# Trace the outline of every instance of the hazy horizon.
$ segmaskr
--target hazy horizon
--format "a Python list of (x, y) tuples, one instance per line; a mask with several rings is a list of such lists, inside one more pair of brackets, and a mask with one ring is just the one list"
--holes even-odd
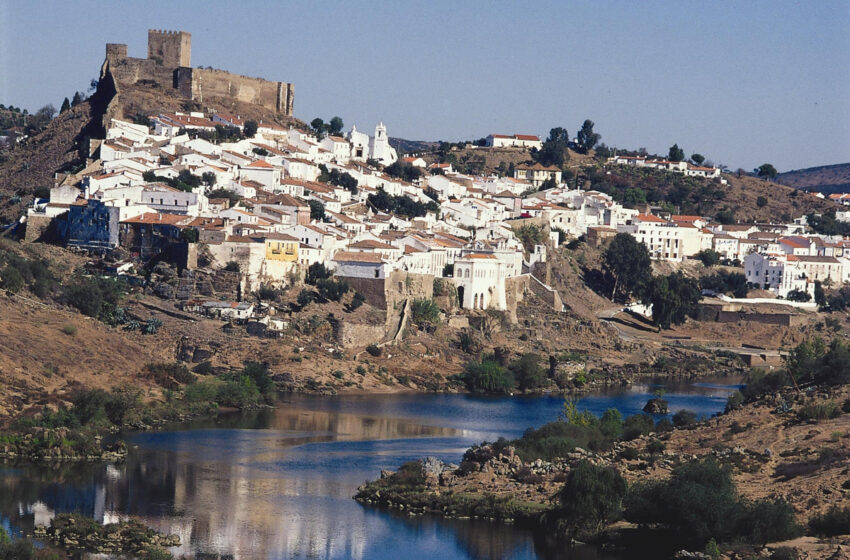
[(781, 171), (850, 162), (850, 2), (839, 1), (799, 4), (788, 2), (709, 3), (675, 2), (565, 4), (554, 2), (536, 2), (532, 8), (507, 2), (471, 3), (265, 3), (209, 5), (201, 2), (128, 4), (76, 3), (16, 3), (0, 0), (0, 102), (35, 110), (51, 102), (56, 108), (77, 90), (85, 91), (99, 72), (106, 42), (127, 43), (130, 57), (146, 57), (147, 29), (180, 29), (192, 33), (192, 63), (295, 84), (295, 116), (305, 121), (337, 115), (366, 132), (383, 120), (391, 136), (414, 140), (468, 140), (494, 133), (547, 135), (551, 127), (563, 126), (574, 136), (584, 119), (591, 118), (608, 146), (664, 153), (675, 142), (689, 155), (698, 151), (717, 164), (750, 169), (768, 161)]

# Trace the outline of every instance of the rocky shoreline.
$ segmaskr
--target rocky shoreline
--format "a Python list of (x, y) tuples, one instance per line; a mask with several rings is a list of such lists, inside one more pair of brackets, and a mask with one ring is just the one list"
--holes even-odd
[(36, 528), (33, 536), (71, 552), (89, 552), (101, 554), (150, 554), (153, 549), (164, 549), (181, 545), (178, 535), (164, 535), (136, 521), (130, 520), (103, 526), (92, 519), (75, 514), (59, 514), (51, 521), (50, 526)]

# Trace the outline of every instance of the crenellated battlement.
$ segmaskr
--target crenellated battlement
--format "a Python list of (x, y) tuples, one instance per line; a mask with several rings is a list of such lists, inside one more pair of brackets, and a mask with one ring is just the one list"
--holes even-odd
[(233, 74), (222, 70), (192, 68), (190, 63), (191, 49), (191, 34), (183, 31), (148, 29), (148, 58), (127, 57), (127, 44), (110, 43), (106, 44), (106, 62), (104, 68), (118, 84), (155, 83), (159, 88), (177, 89), (184, 98), (202, 102), (210, 98), (229, 99), (263, 106), (281, 114), (292, 116), (294, 97), (294, 87), (292, 83), (270, 81)]
[(191, 34), (183, 31), (161, 30), (154, 30), (152, 29), (148, 31), (148, 59), (156, 60), (160, 64), (167, 67), (191, 67)]

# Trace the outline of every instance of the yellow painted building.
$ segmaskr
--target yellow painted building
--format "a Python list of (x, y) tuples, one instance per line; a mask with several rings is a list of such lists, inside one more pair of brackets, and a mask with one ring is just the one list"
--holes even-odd
[(265, 258), (270, 261), (293, 262), (297, 262), (298, 256), (299, 240), (291, 236), (283, 234), (266, 234), (265, 239), (266, 254)]

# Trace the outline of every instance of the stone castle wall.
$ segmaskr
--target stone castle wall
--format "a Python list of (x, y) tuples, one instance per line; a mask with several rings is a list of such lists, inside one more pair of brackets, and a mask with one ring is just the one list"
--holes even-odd
[(181, 31), (148, 30), (148, 59), (156, 61), (163, 66), (172, 68), (177, 67), (187, 67), (191, 66), (191, 34)]
[(142, 84), (155, 85), (164, 89), (176, 89), (184, 98), (203, 103), (213, 98), (256, 104), (286, 116), (292, 116), (294, 103), (294, 84), (284, 82), (276, 82), (234, 74), (221, 70), (192, 68), (190, 63), (191, 47), (191, 35), (187, 32), (150, 30), (148, 34), (148, 58), (127, 57), (127, 44), (107, 43), (106, 48), (106, 61), (103, 69), (111, 75), (117, 86), (124, 85)]
[(291, 83), (267, 81), (263, 79), (243, 76), (220, 70), (182, 67), (175, 71), (175, 85), (183, 97), (203, 103), (210, 98), (221, 98), (259, 105), (287, 116), (292, 116), (294, 97), (294, 87)]

